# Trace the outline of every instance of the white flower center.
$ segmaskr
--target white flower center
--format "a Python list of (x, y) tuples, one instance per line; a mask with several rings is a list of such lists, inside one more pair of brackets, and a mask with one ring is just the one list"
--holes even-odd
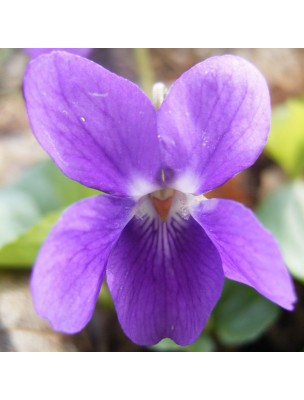
[(169, 219), (174, 215), (177, 214), (184, 219), (188, 219), (190, 213), (190, 209), (192, 204), (196, 197), (190, 194), (186, 194), (171, 188), (165, 188), (167, 189), (158, 190), (151, 193), (143, 197), (139, 200), (138, 205), (136, 211), (136, 217), (142, 218), (146, 216), (155, 217), (159, 218), (163, 223)]

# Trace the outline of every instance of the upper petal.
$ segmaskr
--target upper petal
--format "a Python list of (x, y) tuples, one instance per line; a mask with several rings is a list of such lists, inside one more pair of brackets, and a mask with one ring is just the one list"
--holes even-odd
[(237, 56), (226, 55), (210, 58), (203, 62), (198, 64), (182, 75), (172, 86), (159, 111), (158, 124), (165, 170), (172, 171), (169, 176), (172, 180), (171, 187), (186, 192), (200, 194), (208, 191), (222, 184), (237, 173), (253, 164), (261, 152), (266, 142), (270, 126), (271, 108), (268, 87), (262, 75), (252, 64)]
[(105, 266), (110, 252), (124, 227), (131, 217), (134, 202), (127, 198), (117, 198), (105, 195), (88, 198), (74, 204), (66, 210), (51, 232), (39, 253), (33, 272), (31, 280), (31, 288), (35, 309), (40, 316), (47, 319), (55, 330), (70, 333), (78, 332), (85, 326), (92, 316), (105, 272)]
[(107, 280), (115, 305), (120, 323), (127, 336), (136, 343), (142, 345), (152, 345), (166, 337), (172, 338), (177, 344), (184, 345), (192, 343), (196, 340), (207, 321), (221, 293), (224, 278), (219, 255), (213, 244), (196, 221), (192, 217), (185, 219), (176, 214), (164, 223), (157, 217), (145, 216), (133, 217), (124, 230), (117, 244), (110, 255), (107, 268)]
[(292, 281), (281, 255), (277, 243), (273, 237), (259, 222), (251, 211), (242, 205), (234, 201), (218, 199), (212, 199), (200, 202), (193, 210), (192, 215), (201, 225), (216, 246), (222, 258), (224, 273), (229, 278), (246, 284), (254, 288), (268, 299), (289, 310), (293, 309), (296, 298)]
[(28, 114), (35, 135), (40, 143), (66, 175), (86, 185), (112, 194), (127, 195), (144, 194), (154, 189), (157, 179), (161, 180), (160, 153), (156, 124), (156, 111), (148, 98), (135, 84), (112, 73), (91, 61), (81, 57), (64, 52), (53, 52), (50, 54), (39, 57), (30, 63), (24, 81), (24, 91)]

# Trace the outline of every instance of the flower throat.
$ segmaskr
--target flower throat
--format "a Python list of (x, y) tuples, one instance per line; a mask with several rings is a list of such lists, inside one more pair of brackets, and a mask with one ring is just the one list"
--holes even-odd
[(159, 190), (154, 192), (149, 195), (149, 197), (155, 210), (163, 222), (167, 219), (172, 205), (174, 196), (176, 192), (174, 189), (162, 189), (164, 190)]

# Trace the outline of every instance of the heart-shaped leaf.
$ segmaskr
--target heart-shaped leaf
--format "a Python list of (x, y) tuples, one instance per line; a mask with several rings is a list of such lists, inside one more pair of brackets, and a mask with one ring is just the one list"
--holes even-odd
[[(97, 191), (88, 188), (80, 184), (65, 177), (52, 161), (49, 160), (33, 168), (23, 175), (17, 183), (5, 188), (0, 191), (0, 219), (1, 223), (0, 238), (0, 265), (11, 266), (27, 266), (31, 264), (35, 258), (36, 253), (44, 239), (48, 231), (62, 210), (69, 205), (81, 199), (98, 193)], [(53, 212), (54, 214), (48, 215)]]
[(285, 261), (292, 275), (299, 280), (304, 281), (304, 183), (301, 181), (294, 181), (283, 186), (273, 193), (261, 204), (257, 210), (257, 215), (266, 228), (272, 232), (278, 241)]
[(223, 294), (213, 313), (213, 327), (217, 336), (222, 343), (226, 345), (240, 345), (251, 341), (255, 339), (259, 336), (275, 321), (279, 314), (279, 307), (270, 302), (248, 286), (226, 280)]
[(0, 266), (20, 268), (31, 267), (35, 260), (37, 254), (40, 248), (52, 227), (58, 219), (62, 211), (58, 211), (49, 214), (43, 218), (15, 240), (8, 243), (0, 248)]

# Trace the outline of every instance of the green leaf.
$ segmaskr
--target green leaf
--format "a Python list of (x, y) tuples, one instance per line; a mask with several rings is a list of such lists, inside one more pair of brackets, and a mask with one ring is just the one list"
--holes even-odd
[(289, 100), (284, 104), (274, 108), (272, 115), (272, 124), (269, 139), (265, 149), (269, 156), (274, 159), (277, 163), (283, 167), (290, 176), (295, 177), (304, 172), (304, 98), (295, 98)]
[[(43, 233), (55, 220), (50, 217), (40, 220), (45, 216), (54, 211), (61, 211), (71, 204), (83, 198), (91, 196), (99, 193), (65, 177), (53, 162), (49, 160), (33, 168), (24, 174), (18, 182), (0, 191), (0, 219), (1, 223), (0, 236), (0, 246), (1, 258), (0, 265), (13, 266), (29, 265), (33, 260), (38, 248), (38, 243), (42, 243), (44, 238)], [(27, 255), (26, 244), (29, 245)]]
[(171, 352), (210, 352), (215, 351), (215, 344), (212, 338), (208, 334), (204, 332), (197, 340), (193, 345), (185, 346), (180, 346), (168, 338), (164, 339), (157, 344), (151, 347), (152, 350), (166, 352), (164, 351)]
[(27, 194), (19, 190), (12, 190), (9, 189), (0, 191), (0, 219), (1, 223), (0, 236), (0, 247), (6, 243), (16, 239), (22, 232), (28, 228), (40, 218), (41, 214), (37, 207), (33, 198)]
[(223, 294), (213, 313), (213, 327), (217, 336), (222, 343), (226, 345), (240, 345), (251, 341), (255, 339), (259, 336), (275, 321), (278, 316), (280, 311), (278, 307), (267, 300), (250, 287), (231, 281), (226, 280)]
[(50, 160), (36, 166), (23, 175), (22, 178), (12, 187), (26, 193), (34, 199), (39, 210), (44, 214), (51, 211), (64, 208), (73, 203), (83, 198), (100, 193), (95, 190), (86, 187), (66, 177), (52, 161)]
[(34, 262), (39, 250), (50, 230), (58, 219), (62, 211), (57, 211), (47, 215), (43, 218), (25, 233), (21, 235), (15, 240), (7, 244), (0, 248), (0, 266), (21, 268), (26, 267), (31, 267)]
[(272, 232), (278, 241), (285, 261), (290, 271), (294, 277), (304, 282), (304, 183), (301, 181), (294, 181), (283, 186), (273, 193), (266, 199), (260, 205), (256, 212), (258, 217), (266, 228)]

